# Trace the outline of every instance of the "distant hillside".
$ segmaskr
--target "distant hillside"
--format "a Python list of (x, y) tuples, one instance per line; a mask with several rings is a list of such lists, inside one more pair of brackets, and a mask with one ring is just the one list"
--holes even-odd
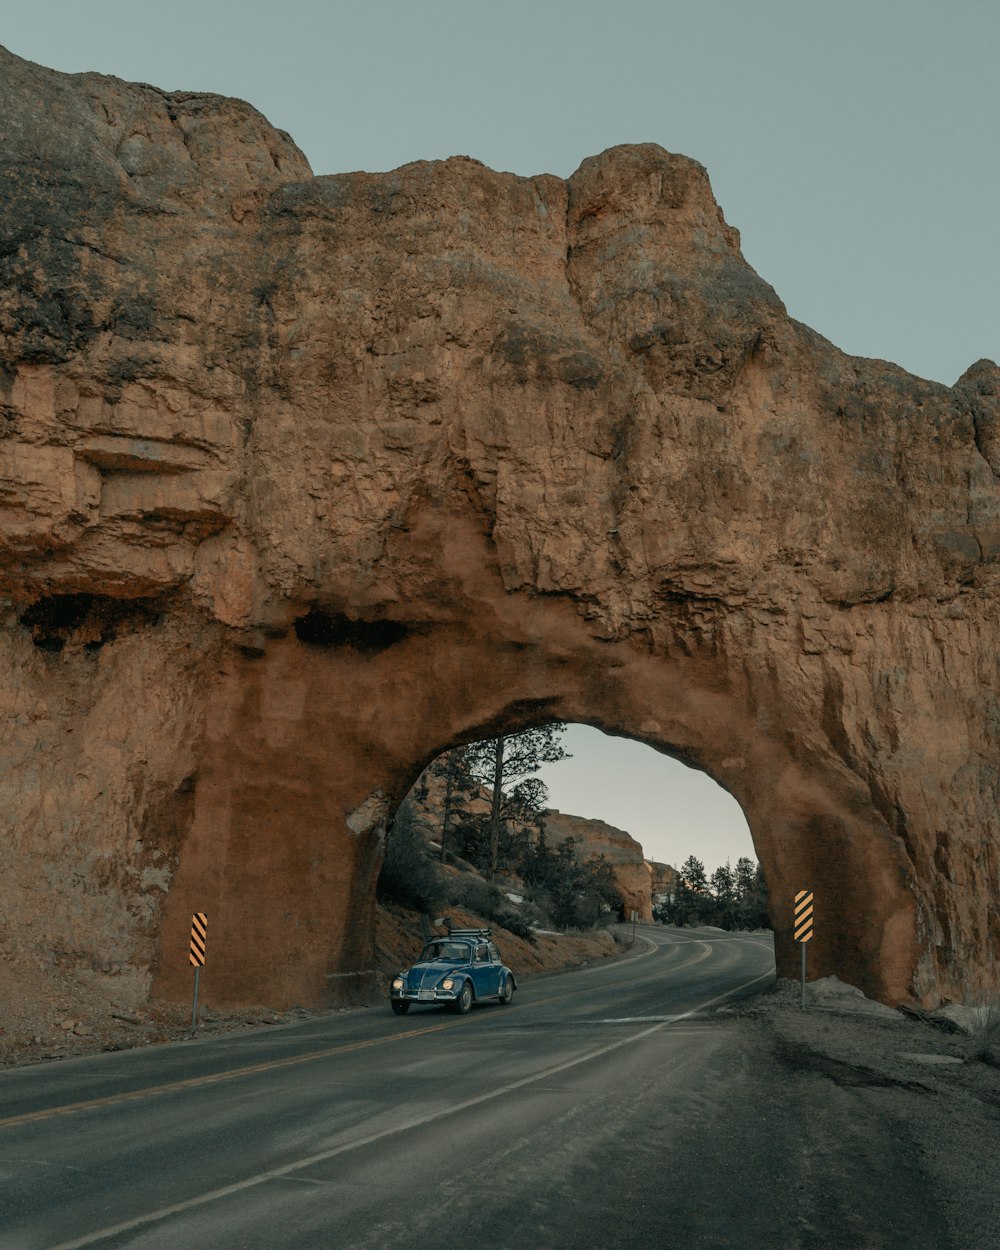
[[(623, 916), (627, 921), (634, 909), (643, 923), (653, 922), (653, 906), (660, 895), (673, 892), (677, 878), (676, 870), (669, 865), (645, 860), (641, 844), (627, 832), (604, 821), (547, 809), (540, 819), (548, 847), (556, 847), (568, 837), (574, 840), (577, 858), (582, 862), (594, 857), (602, 857), (610, 867), (623, 903)], [(435, 851), (439, 849), (444, 816), (445, 788), (442, 777), (425, 770), (406, 797), (417, 827)], [(449, 822), (448, 849), (453, 857), (462, 855), (462, 824), (469, 818), (482, 817), (488, 810), (489, 804), (484, 792), (457, 795)], [(521, 824), (517, 826), (518, 834), (536, 844), (540, 830), (533, 824)]]

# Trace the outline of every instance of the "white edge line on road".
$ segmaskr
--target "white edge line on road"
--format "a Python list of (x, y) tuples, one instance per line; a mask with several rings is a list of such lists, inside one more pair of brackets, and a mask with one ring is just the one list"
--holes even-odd
[(273, 1168), (228, 1185), (69, 1241), (50, 1246), (45, 1250), (77, 1250), (254, 1187), (273, 1179), (279, 1179), (342, 1154), (416, 1128), (487, 1102), (639, 1041), (664, 1028), (669, 1023), (685, 1019), (738, 992), (773, 976), (770, 971), (696, 1006), (689, 1011), (659, 1022), (630, 1036), (501, 1087), (462, 1102), (312, 1155), (277, 1168)]
[(589, 1024), (620, 1024), (656, 1022), (673, 1023), (685, 1017), (668, 1015), (662, 1016), (645, 1016), (635, 1017), (613, 1018), (589, 1020), (584, 1023)]

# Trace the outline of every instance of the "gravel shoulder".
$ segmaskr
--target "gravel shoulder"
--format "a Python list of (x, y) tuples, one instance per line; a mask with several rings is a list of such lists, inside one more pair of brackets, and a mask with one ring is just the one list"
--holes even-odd
[[(802, 1112), (800, 1164), (813, 1152), (817, 1191), (835, 1184), (840, 1170), (854, 1159), (868, 1159), (871, 1172), (878, 1176), (887, 1149), (896, 1152), (898, 1185), (911, 1185), (914, 1213), (924, 1212), (909, 1233), (912, 1245), (940, 1250), (985, 1250), (1000, 1246), (1000, 1067), (970, 1057), (970, 1038), (862, 998), (857, 991), (827, 994), (807, 986), (807, 1007), (800, 1009), (798, 984), (779, 980), (774, 988), (715, 1013), (739, 1023), (785, 1077), (790, 1097), (799, 1097)], [(842, 1241), (843, 1246), (895, 1245), (897, 1241), (872, 1233), (870, 1239)], [(839, 1112), (845, 1117), (834, 1141), (828, 1137)], [(816, 1192), (802, 1194), (803, 1205), (816, 1202)], [(827, 1244), (806, 1238), (802, 1245)]]

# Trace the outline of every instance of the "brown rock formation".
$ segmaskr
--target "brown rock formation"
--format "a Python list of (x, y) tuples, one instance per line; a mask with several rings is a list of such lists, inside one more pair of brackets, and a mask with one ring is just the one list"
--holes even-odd
[(453, 743), (559, 716), (633, 737), (702, 767), (741, 801), (768, 877), (781, 969), (794, 970), (788, 907), (803, 884), (816, 892), (815, 976), (834, 973), (884, 1000), (962, 998), (1000, 983), (997, 570), (1000, 547), (1000, 370), (982, 361), (950, 389), (841, 352), (787, 316), (778, 297), (745, 263), (698, 163), (647, 144), (587, 159), (572, 179), (512, 177), (460, 158), (382, 173), (313, 178), (296, 146), (244, 103), (44, 70), (3, 52), (0, 211), (0, 592), (3, 598), (1, 940), (92, 967), (141, 993), (188, 994), (187, 935), (192, 910), (209, 914), (208, 1000), (318, 1003), (364, 979), (371, 967), (372, 891), (384, 818), (429, 758)]
[(643, 857), (642, 846), (626, 832), (602, 821), (570, 815), (550, 808), (544, 817), (546, 837), (550, 844), (557, 844), (569, 836), (575, 840), (578, 858), (582, 860), (602, 855), (611, 866), (624, 906), (624, 918), (628, 920), (633, 909), (638, 912), (638, 920), (645, 923), (652, 922), (651, 874)]
[(656, 861), (646, 861), (650, 877), (650, 889), (653, 906), (657, 903), (663, 895), (672, 895), (676, 889), (678, 873), (672, 866)]

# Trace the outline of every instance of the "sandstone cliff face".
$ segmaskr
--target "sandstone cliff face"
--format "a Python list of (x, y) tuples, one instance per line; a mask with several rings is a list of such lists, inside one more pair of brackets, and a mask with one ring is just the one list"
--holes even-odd
[(217, 1001), (326, 1001), (371, 975), (372, 891), (386, 815), (435, 753), (487, 733), (560, 717), (634, 737), (703, 768), (741, 801), (768, 877), (780, 967), (793, 968), (789, 900), (805, 885), (817, 894), (812, 964), (887, 1000), (962, 998), (1000, 982), (997, 575), (1000, 546), (1000, 370), (982, 361), (949, 390), (879, 361), (852, 359), (787, 316), (778, 297), (744, 262), (699, 164), (648, 144), (587, 159), (571, 179), (501, 175), (463, 157), (390, 172), (314, 178), (294, 144), (244, 103), (44, 70), (1, 53), (0, 220), (0, 593), (4, 617), (0, 883), (5, 949), (54, 952), (145, 992), (186, 995), (189, 913), (210, 914), (205, 993)]
[(676, 889), (678, 873), (672, 866), (656, 861), (646, 861), (650, 877), (650, 889), (653, 906), (657, 903), (663, 895), (672, 895)]
[(643, 855), (641, 845), (626, 832), (599, 820), (570, 815), (551, 808), (545, 814), (546, 839), (553, 845), (568, 837), (574, 838), (578, 858), (583, 861), (595, 856), (603, 856), (611, 866), (624, 906), (624, 919), (629, 920), (633, 910), (637, 911), (639, 922), (650, 923), (652, 918), (651, 874)]

